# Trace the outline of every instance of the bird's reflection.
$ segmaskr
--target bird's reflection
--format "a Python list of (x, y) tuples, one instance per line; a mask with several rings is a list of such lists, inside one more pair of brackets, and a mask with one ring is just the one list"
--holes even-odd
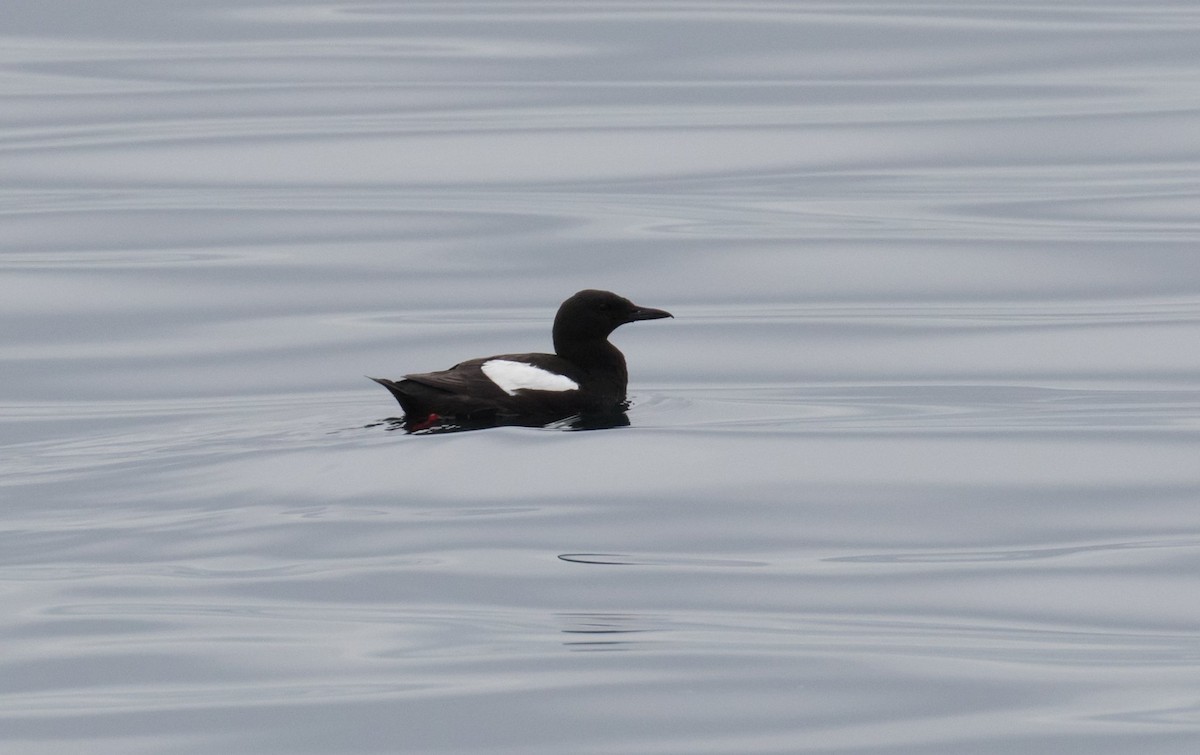
[(629, 426), (630, 421), (626, 410), (593, 414), (579, 414), (566, 417), (456, 418), (438, 418), (431, 421), (427, 420), (418, 423), (410, 422), (404, 417), (387, 419), (366, 425), (366, 428), (382, 427), (387, 431), (402, 431), (407, 434), (428, 435), (469, 431), (500, 427), (526, 427), (569, 431), (606, 429)]
[(590, 612), (558, 613), (557, 618), (563, 623), (562, 633), (570, 637), (562, 643), (569, 649), (579, 651), (614, 651), (635, 649), (635, 645), (640, 641), (638, 635), (656, 630), (648, 625), (650, 618), (636, 614), (626, 614)]

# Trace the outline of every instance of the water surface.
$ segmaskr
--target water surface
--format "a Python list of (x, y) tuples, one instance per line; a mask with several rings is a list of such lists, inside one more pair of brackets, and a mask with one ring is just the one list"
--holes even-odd
[[(1193, 752), (1200, 737), (1200, 348), (1200, 58), (1200, 14), (1189, 3), (647, 3), (87, 3), (9, 3), (0, 35), (0, 533), (0, 748), (25, 753), (302, 753)], [(630, 427), (593, 431), (511, 428), (425, 437), (396, 431), (391, 397), (362, 377), (437, 369), (474, 356), (549, 348), (549, 322), (560, 300), (583, 287), (609, 288), (677, 319), (626, 326), (614, 336), (631, 364)]]

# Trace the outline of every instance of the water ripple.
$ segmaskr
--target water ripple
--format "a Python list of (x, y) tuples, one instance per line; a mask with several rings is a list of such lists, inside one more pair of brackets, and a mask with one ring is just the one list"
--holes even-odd
[(699, 568), (756, 567), (769, 565), (765, 562), (743, 560), (700, 557), (642, 555), (595, 553), (559, 554), (560, 560), (572, 563), (602, 565), (670, 566), (686, 567), (690, 569)]
[(822, 560), (830, 562), (855, 563), (883, 563), (912, 564), (917, 563), (940, 564), (1007, 562), (1065, 558), (1083, 554), (1130, 550), (1167, 548), (1192, 549), (1200, 546), (1200, 540), (1165, 540), (1161, 541), (1131, 542), (1025, 549), (961, 551), (934, 551), (923, 553), (879, 554), (831, 557)]

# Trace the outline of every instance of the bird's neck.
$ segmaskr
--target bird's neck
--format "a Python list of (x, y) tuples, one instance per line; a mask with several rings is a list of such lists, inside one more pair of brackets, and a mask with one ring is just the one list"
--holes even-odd
[(573, 363), (587, 372), (617, 379), (623, 387), (627, 380), (627, 369), (623, 354), (603, 336), (584, 340), (560, 337), (560, 334), (556, 333), (554, 344), (557, 355)]

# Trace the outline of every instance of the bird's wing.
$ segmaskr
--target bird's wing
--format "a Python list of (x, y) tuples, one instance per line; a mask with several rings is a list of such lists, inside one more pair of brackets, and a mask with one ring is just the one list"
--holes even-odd
[(506, 392), (483, 371), (482, 366), (489, 361), (500, 360), (529, 364), (549, 372), (571, 376), (576, 376), (577, 370), (569, 363), (554, 354), (509, 354), (465, 361), (447, 370), (428, 373), (409, 374), (404, 377), (413, 382), (450, 393), (470, 395), (481, 398), (504, 396)]

